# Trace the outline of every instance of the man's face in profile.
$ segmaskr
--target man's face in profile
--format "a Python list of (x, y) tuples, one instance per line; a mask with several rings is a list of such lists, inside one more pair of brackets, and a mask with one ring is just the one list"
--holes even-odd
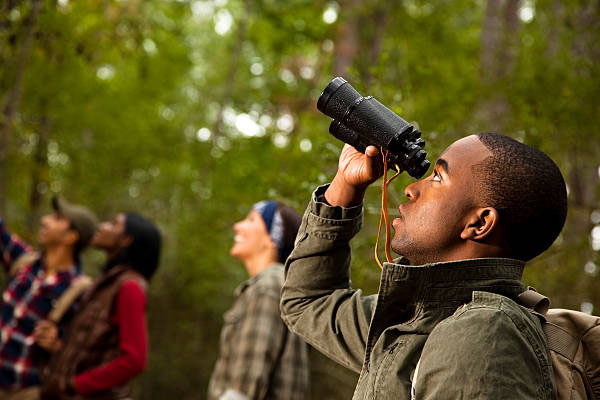
[(69, 219), (59, 212), (54, 212), (44, 216), (40, 220), (40, 228), (38, 232), (38, 242), (41, 246), (56, 245), (66, 243), (64, 242), (69, 242), (66, 237), (71, 230), (71, 223)]
[(480, 163), (491, 154), (475, 135), (471, 135), (455, 142), (444, 151), (434, 166), (433, 172), (427, 177), (406, 187), (405, 192), (409, 202), (399, 205), (400, 217), (393, 220), (392, 225), (395, 231), (391, 245), (395, 252), (405, 257), (414, 265), (443, 261), (452, 261), (447, 257), (465, 241), (459, 236), (467, 223), (467, 215), (477, 207), (485, 206), (477, 203), (474, 189), (477, 185), (471, 172), (472, 166)]

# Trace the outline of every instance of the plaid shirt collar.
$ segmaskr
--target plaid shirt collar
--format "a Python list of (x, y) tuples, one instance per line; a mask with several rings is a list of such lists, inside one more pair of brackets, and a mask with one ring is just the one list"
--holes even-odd
[(276, 273), (276, 268), (281, 267), (282, 264), (275, 262), (269, 265), (264, 269), (238, 286), (234, 291), (235, 296), (238, 297), (249, 287), (253, 285), (261, 279), (271, 274)]
[[(82, 263), (80, 258), (75, 258), (73, 264), (68, 268), (62, 271), (56, 273), (57, 277), (61, 277), (58, 279), (62, 279), (64, 277), (73, 277), (81, 274), (82, 268)], [(47, 267), (45, 263), (45, 251), (42, 251), (39, 258), (37, 262), (40, 266), (40, 268), (46, 271)]]

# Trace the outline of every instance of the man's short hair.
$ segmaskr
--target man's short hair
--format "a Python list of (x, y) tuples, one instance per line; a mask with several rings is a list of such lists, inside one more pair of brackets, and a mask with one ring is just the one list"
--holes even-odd
[(480, 133), (475, 134), (493, 155), (471, 168), (476, 182), (476, 193), (481, 200), (497, 210), (504, 244), (510, 252), (511, 257), (527, 261), (540, 254), (550, 246), (558, 236), (564, 225), (567, 213), (567, 197), (565, 181), (557, 165), (544, 153), (507, 136), (491, 133)]

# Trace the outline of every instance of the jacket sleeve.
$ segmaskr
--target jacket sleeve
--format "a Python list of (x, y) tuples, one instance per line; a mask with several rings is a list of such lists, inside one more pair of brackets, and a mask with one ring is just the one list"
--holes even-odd
[(350, 262), (351, 256), (349, 241), (360, 229), (362, 222), (362, 205), (350, 208), (332, 207), (319, 200), (326, 189), (326, 185), (316, 190), (305, 214), (297, 236), (295, 247), (286, 263), (286, 278), (282, 289), (281, 308), (282, 316), (288, 327), (321, 352), (348, 368), (360, 373), (365, 353), (369, 326), (376, 302), (376, 296), (362, 296), (361, 290), (353, 290), (350, 285)]
[(15, 261), (24, 254), (33, 251), (33, 250), (30, 246), (17, 236), (11, 233), (6, 227), (4, 219), (0, 219), (0, 250), (2, 257), (2, 265), (6, 273), (10, 272), (12, 266)]
[(541, 399), (552, 398), (551, 387), (545, 387), (544, 372), (538, 356), (543, 349), (537, 338), (529, 337), (523, 328), (501, 309), (486, 307), (468, 307), (443, 321), (433, 330), (424, 347), (414, 382), (415, 398), (420, 400), (443, 399)]

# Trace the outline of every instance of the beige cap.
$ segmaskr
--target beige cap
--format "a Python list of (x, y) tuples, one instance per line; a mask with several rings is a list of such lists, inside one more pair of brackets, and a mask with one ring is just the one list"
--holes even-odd
[(81, 248), (85, 248), (91, 240), (96, 230), (98, 222), (97, 218), (93, 212), (82, 206), (68, 203), (65, 200), (58, 196), (53, 196), (52, 201), (52, 208), (66, 217), (71, 223), (74, 230), (78, 232), (81, 245)]

